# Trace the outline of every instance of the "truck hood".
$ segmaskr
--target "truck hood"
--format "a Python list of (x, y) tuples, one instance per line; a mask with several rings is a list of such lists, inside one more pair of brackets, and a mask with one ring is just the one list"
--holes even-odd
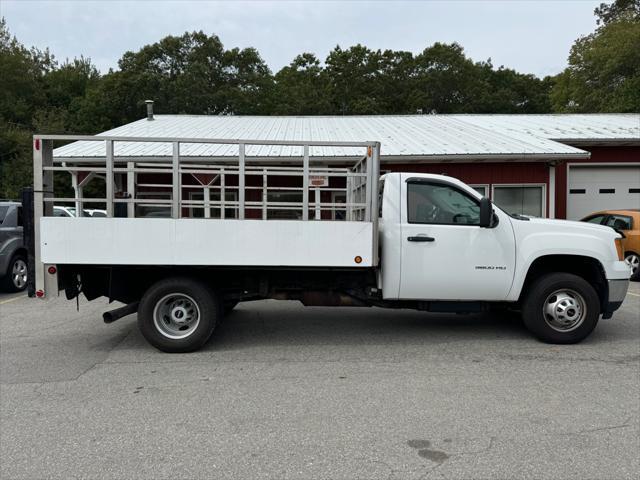
[[(604, 237), (612, 238), (616, 238), (620, 237), (620, 234), (610, 227), (586, 222), (563, 220), (553, 219), (535, 218), (531, 217), (529, 221), (534, 225), (538, 226), (542, 229), (553, 230), (551, 231), (558, 232), (563, 231), (569, 233), (586, 233), (594, 235), (600, 234)], [(515, 220), (515, 224), (519, 220)]]

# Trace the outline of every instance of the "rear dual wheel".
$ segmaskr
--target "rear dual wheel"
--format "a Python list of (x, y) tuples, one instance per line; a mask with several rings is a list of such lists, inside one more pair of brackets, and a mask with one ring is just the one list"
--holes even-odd
[(216, 293), (202, 283), (190, 278), (182, 277), (175, 277), (159, 281), (148, 289), (141, 300), (138, 311), (138, 325), (145, 339), (152, 345), (162, 351), (172, 353), (182, 353), (194, 351), (202, 347), (211, 336), (222, 315), (222, 309)]

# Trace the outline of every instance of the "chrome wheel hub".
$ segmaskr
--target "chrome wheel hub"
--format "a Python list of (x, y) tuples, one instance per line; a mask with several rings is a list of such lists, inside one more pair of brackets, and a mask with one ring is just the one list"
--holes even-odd
[(153, 316), (155, 327), (163, 336), (173, 339), (182, 339), (187, 337), (193, 333), (199, 324), (200, 320), (200, 311), (198, 305), (192, 297), (181, 293), (174, 293), (162, 297), (156, 304), (154, 308)]
[(548, 296), (543, 307), (543, 313), (546, 323), (552, 328), (557, 331), (566, 332), (574, 330), (580, 326), (583, 322), (586, 314), (586, 303), (583, 297), (578, 293), (569, 289), (561, 289)]
[(25, 261), (19, 259), (13, 264), (12, 271), (12, 280), (15, 287), (20, 289), (24, 288), (27, 282), (27, 275), (28, 271), (27, 266)]
[(625, 261), (631, 266), (633, 274), (635, 274), (640, 266), (640, 256), (633, 254), (631, 254), (626, 256)]

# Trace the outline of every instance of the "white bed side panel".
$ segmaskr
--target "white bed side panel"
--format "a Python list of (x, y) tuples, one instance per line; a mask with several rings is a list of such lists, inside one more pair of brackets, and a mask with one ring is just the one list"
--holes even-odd
[[(308, 266), (329, 267), (366, 267), (372, 265), (372, 223), (366, 222), (320, 221), (187, 219), (137, 218), (85, 218), (43, 217), (40, 222), (42, 262), (50, 264), (166, 265)], [(356, 256), (363, 257), (360, 265), (354, 262)]]

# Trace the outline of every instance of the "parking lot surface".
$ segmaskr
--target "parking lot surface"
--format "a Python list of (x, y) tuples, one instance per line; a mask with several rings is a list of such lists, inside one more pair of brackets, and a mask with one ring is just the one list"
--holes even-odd
[(514, 478), (637, 478), (640, 474), (640, 284), (636, 283), (615, 318), (601, 321), (593, 335), (580, 345), (551, 346), (533, 340), (517, 320), (505, 314), (459, 316), (361, 308), (305, 308), (296, 303), (267, 301), (242, 304), (224, 321), (203, 351), (184, 355), (163, 354), (149, 346), (138, 332), (134, 315), (105, 326), (100, 314), (109, 308), (105, 301), (80, 302), (80, 309), (61, 298), (45, 302), (18, 295), (0, 295), (0, 478), (264, 478), (283, 479), (326, 478), (347, 479)]

